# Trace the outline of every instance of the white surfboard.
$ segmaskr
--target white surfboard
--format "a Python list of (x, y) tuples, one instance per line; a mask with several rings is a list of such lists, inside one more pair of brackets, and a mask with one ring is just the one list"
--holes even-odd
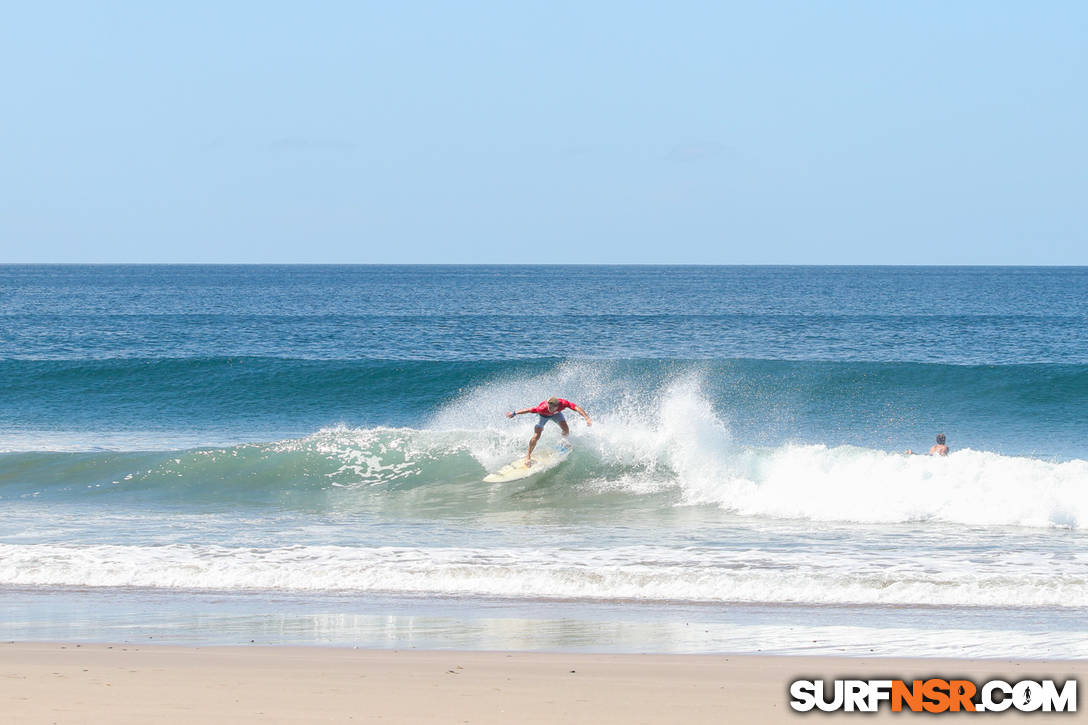
[(567, 459), (572, 451), (572, 447), (569, 443), (561, 442), (557, 446), (542, 449), (538, 447), (534, 452), (531, 465), (526, 465), (524, 455), (496, 472), (490, 474), (483, 479), (484, 482), (493, 483), (502, 483), (520, 480), (550, 470)]

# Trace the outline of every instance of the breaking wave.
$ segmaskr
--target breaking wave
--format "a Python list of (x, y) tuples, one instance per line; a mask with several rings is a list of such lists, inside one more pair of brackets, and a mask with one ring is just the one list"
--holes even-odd
[[(1057, 461), (964, 449), (943, 458), (912, 456), (861, 446), (788, 443), (761, 447), (736, 438), (720, 409), (710, 402), (697, 375), (674, 379), (651, 395), (622, 396), (588, 428), (571, 414), (575, 452), (567, 463), (541, 476), (505, 486), (511, 492), (531, 488), (536, 506), (560, 508), (607, 500), (614, 506), (711, 506), (742, 516), (865, 523), (938, 522), (968, 525), (1084, 528), (1088, 523), (1088, 460)], [(233, 503), (317, 507), (386, 500), (434, 513), (455, 513), (508, 504), (480, 479), (522, 453), (533, 423), (523, 418), (507, 421), (501, 411), (533, 398), (524, 389), (543, 397), (549, 388), (571, 389), (574, 400), (600, 401), (591, 378), (571, 370), (569, 380), (535, 382), (518, 379), (470, 390), (435, 413), (425, 428), (328, 428), (301, 438), (209, 448), (162, 451), (29, 452), (0, 454), (0, 499), (65, 499), (114, 495), (200, 506)], [(550, 426), (544, 445), (558, 434)]]

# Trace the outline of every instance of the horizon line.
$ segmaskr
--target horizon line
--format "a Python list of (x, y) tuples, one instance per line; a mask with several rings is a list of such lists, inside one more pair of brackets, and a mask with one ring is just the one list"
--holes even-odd
[(875, 267), (918, 268), (1085, 268), (1088, 264), (947, 263), (943, 264), (866, 263), (777, 263), (639, 262), (593, 262), (589, 263), (559, 262), (334, 262), (125, 262), (109, 261), (105, 262), (0, 262), (0, 267), (33, 267), (122, 266), (178, 266), (195, 266), (306, 267), (491, 267), (801, 267), (824, 268), (847, 267), (852, 268)]

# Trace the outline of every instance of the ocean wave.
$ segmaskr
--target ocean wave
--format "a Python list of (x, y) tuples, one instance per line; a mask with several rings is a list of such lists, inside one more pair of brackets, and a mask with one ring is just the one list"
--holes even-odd
[(1088, 607), (1088, 582), (1081, 562), (1017, 571), (953, 560), (922, 567), (908, 559), (894, 565), (820, 557), (806, 551), (772, 553), (752, 550), (675, 549), (645, 546), (590, 550), (542, 547), (510, 549), (309, 546), (263, 548), (198, 545), (129, 546), (113, 545), (0, 545), (0, 586), (130, 587), (235, 590), (334, 591), (518, 598), (802, 604), (841, 604), (1016, 607)]
[(649, 405), (678, 382), (697, 377), (703, 402), (729, 424), (735, 435), (751, 444), (775, 445), (794, 440), (879, 447), (915, 447), (920, 430), (928, 440), (936, 427), (949, 428), (956, 444), (1019, 453), (1086, 457), (1082, 433), (1088, 425), (1088, 364), (973, 366), (918, 363), (838, 362), (738, 359), (722, 360), (599, 360), (575, 362), (551, 359), (486, 361), (309, 360), (223, 357), (213, 358), (70, 360), (0, 360), (0, 450), (42, 450), (46, 445), (65, 450), (101, 446), (124, 450), (127, 435), (133, 446), (168, 438), (214, 444), (296, 435), (341, 423), (353, 427), (433, 427), (433, 423), (470, 430), (488, 427), (509, 407), (531, 403), (557, 393), (585, 404), (601, 421), (625, 417), (633, 407), (647, 421), (657, 416)]
[(465, 516), (517, 505), (564, 511), (592, 505), (618, 511), (635, 507), (706, 506), (747, 517), (865, 523), (938, 522), (963, 525), (1085, 528), (1088, 523), (1088, 460), (1057, 462), (971, 450), (956, 451), (947, 457), (912, 456), (853, 446), (791, 445), (764, 448), (739, 445), (693, 392), (674, 391), (651, 427), (625, 425), (620, 421), (602, 422), (573, 434), (575, 452), (567, 463), (537, 477), (509, 484), (484, 484), (481, 478), (520, 454), (532, 429), (524, 422), (501, 429), (327, 429), (301, 439), (169, 452), (25, 453), (0, 455), (0, 500), (83, 500), (110, 496), (147, 503), (201, 507), (239, 504), (334, 509), (356, 505), (391, 506), (428, 515)]
[[(592, 505), (605, 510), (703, 505), (747, 517), (869, 523), (941, 522), (968, 526), (1088, 527), (1088, 462), (1079, 457), (1062, 460), (957, 448), (949, 457), (908, 456), (870, 445), (764, 441), (752, 432), (754, 420), (788, 421), (800, 403), (783, 403), (792, 395), (820, 390), (822, 407), (861, 391), (859, 407), (873, 405), (864, 396), (908, 369), (911, 382), (951, 377), (956, 385), (994, 373), (988, 387), (1017, 380), (1012, 397), (1030, 405), (1021, 394), (1022, 376), (1033, 382), (1067, 375), (1066, 390), (1076, 388), (1084, 369), (961, 370), (948, 366), (858, 366), (738, 362), (739, 379), (726, 363), (629, 361), (625, 363), (555, 362), (539, 366), (481, 368), (482, 380), (447, 394), (418, 427), (327, 427), (309, 435), (272, 441), (167, 450), (22, 451), (0, 454), (0, 500), (130, 497), (147, 503), (202, 507), (243, 504), (324, 508), (394, 505), (401, 511), (460, 517), (513, 506), (566, 510)], [(592, 428), (570, 413), (574, 453), (568, 462), (546, 474), (498, 490), (481, 479), (523, 453), (533, 427), (531, 415), (508, 420), (503, 412), (545, 398), (555, 390), (580, 403), (596, 416)], [(448, 370), (421, 365), (407, 370), (400, 364), (370, 370), (391, 400), (432, 384), (425, 372), (436, 373), (448, 392), (452, 384)], [(540, 445), (553, 445), (558, 430), (551, 426)], [(196, 375), (210, 374), (207, 363), (193, 363)], [(533, 495), (512, 501), (512, 493), (526, 490)]]

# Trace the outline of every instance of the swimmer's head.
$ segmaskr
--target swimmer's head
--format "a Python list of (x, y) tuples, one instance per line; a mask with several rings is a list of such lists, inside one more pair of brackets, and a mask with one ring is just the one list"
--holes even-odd
[(945, 445), (946, 437), (944, 433), (937, 433), (936, 440), (937, 444), (941, 445)]

